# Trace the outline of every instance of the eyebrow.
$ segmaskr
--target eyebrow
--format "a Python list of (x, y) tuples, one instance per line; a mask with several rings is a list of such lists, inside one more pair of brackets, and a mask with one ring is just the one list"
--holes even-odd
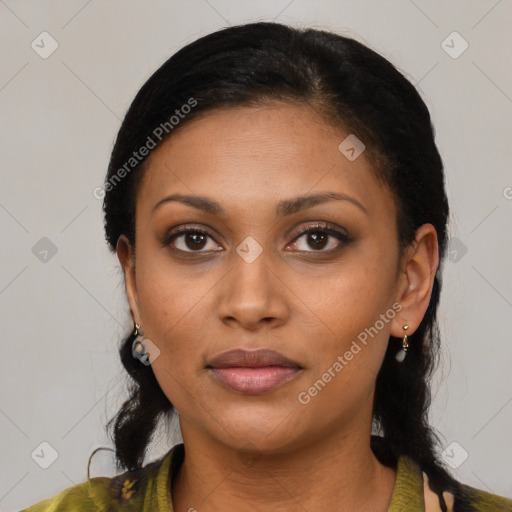
[[(331, 201), (347, 201), (355, 205), (367, 215), (369, 211), (356, 199), (345, 194), (329, 192), (320, 193), (305, 195), (290, 199), (283, 200), (279, 202), (276, 208), (276, 212), (277, 216), (288, 216), (326, 202)], [(152, 212), (164, 204), (173, 201), (182, 203), (193, 207), (204, 212), (224, 217), (228, 214), (219, 203), (209, 198), (204, 196), (177, 194), (172, 194), (163, 198), (153, 207)]]

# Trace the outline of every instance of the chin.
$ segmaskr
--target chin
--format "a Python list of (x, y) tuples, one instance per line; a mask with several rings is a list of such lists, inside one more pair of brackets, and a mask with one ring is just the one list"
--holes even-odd
[(236, 450), (247, 452), (256, 451), (271, 454), (286, 451), (303, 436), (301, 421), (298, 421), (299, 410), (293, 410), (274, 404), (270, 408), (268, 404), (264, 406), (242, 407), (235, 405), (228, 407), (224, 406), (220, 417), (216, 419), (216, 423), (219, 427), (217, 433), (222, 443), (231, 447)]

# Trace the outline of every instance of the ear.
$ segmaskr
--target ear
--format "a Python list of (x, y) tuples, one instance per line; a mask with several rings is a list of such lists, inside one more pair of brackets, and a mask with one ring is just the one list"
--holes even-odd
[(140, 325), (141, 321), (138, 303), (138, 298), (135, 275), (135, 255), (132, 247), (129, 241), (125, 235), (121, 235), (118, 239), (116, 247), (117, 256), (122, 267), (124, 275), (127, 297), (132, 314), (134, 322)]
[[(439, 265), (439, 257), (437, 232), (432, 224), (424, 224), (417, 230), (414, 242), (405, 249), (401, 264), (396, 301), (402, 305), (402, 309), (395, 317), (391, 326), (391, 336), (401, 338), (405, 334), (410, 335), (414, 333), (423, 319), (430, 300), (435, 276)], [(409, 325), (407, 331), (403, 330), (403, 325)]]

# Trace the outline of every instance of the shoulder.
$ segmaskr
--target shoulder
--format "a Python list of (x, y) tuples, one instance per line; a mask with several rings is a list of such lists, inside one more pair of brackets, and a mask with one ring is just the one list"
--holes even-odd
[(485, 512), (489, 511), (498, 512), (512, 512), (512, 500), (507, 498), (478, 489), (462, 484), (461, 485), (461, 498), (472, 504), (475, 512)]
[(19, 512), (118, 512), (142, 511), (146, 502), (151, 499), (151, 494), (154, 490), (157, 477), (162, 467), (169, 458), (169, 453), (159, 460), (152, 462), (144, 467), (139, 469), (125, 472), (112, 478), (96, 477), (74, 486), (68, 488), (53, 497), (43, 500)]
[(440, 512), (445, 509), (447, 512), (467, 511), (476, 512), (512, 512), (512, 500), (504, 497), (481, 490), (461, 483), (456, 493), (445, 491), (442, 494), (442, 500), (446, 509), (441, 508), (441, 498), (430, 488), (428, 476), (423, 472), (425, 512)]

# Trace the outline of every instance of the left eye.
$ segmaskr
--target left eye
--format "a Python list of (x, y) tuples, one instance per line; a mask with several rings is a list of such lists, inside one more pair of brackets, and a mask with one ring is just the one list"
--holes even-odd
[(321, 227), (312, 227), (305, 230), (290, 244), (294, 250), (305, 251), (327, 252), (337, 248), (349, 239), (346, 234), (332, 229)]

